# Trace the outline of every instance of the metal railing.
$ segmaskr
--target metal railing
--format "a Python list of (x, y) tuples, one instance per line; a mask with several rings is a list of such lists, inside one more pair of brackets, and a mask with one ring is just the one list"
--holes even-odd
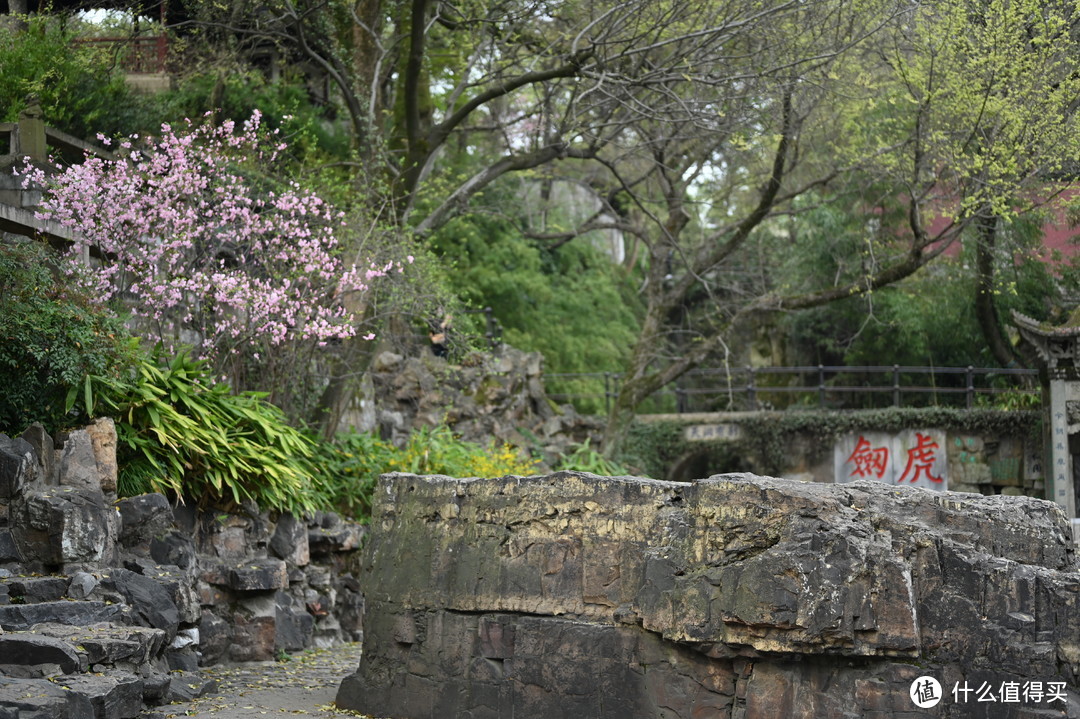
[[(978, 396), (1013, 393), (1038, 396), (1037, 370), (963, 367), (875, 366), (819, 366), (702, 368), (690, 371), (656, 394), (661, 398), (674, 397), (675, 412), (746, 410), (751, 411), (772, 408), (778, 405), (838, 409), (866, 408), (867, 404), (900, 407), (913, 396), (920, 396), (935, 405), (974, 407)], [(575, 380), (594, 380), (603, 390), (580, 392), (549, 392), (549, 397), (557, 401), (604, 398), (605, 411), (610, 411), (612, 400), (618, 395), (622, 374), (614, 372), (589, 372), (585, 373), (549, 373), (544, 376), (550, 385), (571, 383)], [(994, 386), (994, 382), (1007, 382), (1010, 386)]]

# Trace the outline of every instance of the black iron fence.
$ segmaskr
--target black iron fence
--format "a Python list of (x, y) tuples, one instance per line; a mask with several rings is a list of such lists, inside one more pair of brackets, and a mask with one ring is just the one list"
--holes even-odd
[[(1014, 399), (1035, 403), (1039, 395), (1038, 370), (964, 367), (868, 366), (819, 366), (701, 368), (690, 371), (657, 393), (647, 411), (691, 412), (778, 409), (795, 407), (841, 409), (937, 405), (972, 408), (980, 403), (979, 398), (1008, 394)], [(546, 375), (550, 397), (556, 401), (587, 405), (597, 410), (601, 400), (605, 411), (609, 411), (613, 400), (618, 395), (622, 374), (614, 372), (550, 373)]]

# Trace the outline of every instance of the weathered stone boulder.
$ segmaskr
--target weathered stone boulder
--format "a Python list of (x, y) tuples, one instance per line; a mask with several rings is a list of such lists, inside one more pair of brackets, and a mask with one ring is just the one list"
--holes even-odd
[(29, 679), (6, 677), (0, 674), (0, 717), (15, 719), (56, 719), (60, 717), (70, 717), (89, 718), (95, 716), (91, 700), (86, 696), (43, 679)]
[(122, 519), (120, 539), (125, 547), (137, 550), (141, 548), (144, 554), (149, 552), (150, 543), (156, 537), (163, 536), (175, 526), (173, 509), (166, 497), (160, 494), (150, 493), (121, 499), (116, 505)]
[(34, 481), (38, 476), (38, 461), (37, 454), (31, 444), (22, 438), (11, 438), (4, 434), (0, 433), (0, 500), (8, 500), (16, 495), (22, 487)]
[(13, 501), (11, 507), (11, 533), (24, 562), (39, 562), (45, 565), (60, 565), (68, 563), (109, 562), (113, 558), (119, 525), (119, 517), (115, 509), (107, 504), (101, 490), (71, 486), (24, 489)]
[[(689, 484), (565, 473), (545, 477), (468, 480), (395, 474), (382, 477), (364, 556), (366, 596), (364, 650), (358, 671), (341, 683), (337, 704), (367, 714), (397, 717), (732, 717), (766, 719), (791, 716), (898, 719), (919, 711), (908, 692), (919, 676), (930, 675), (941, 683), (944, 700), (927, 714), (939, 716), (1065, 716), (1080, 698), (1080, 577), (1067, 521), (1053, 503), (1026, 498), (942, 493), (863, 482), (841, 485), (812, 484), (742, 475), (719, 476)], [(1034, 705), (997, 700), (989, 715), (986, 702), (957, 701), (952, 689), (991, 687), (995, 695), (1026, 682), (1055, 687), (1063, 700)]]
[(138, 616), (149, 626), (165, 631), (166, 641), (171, 642), (176, 634), (180, 620), (179, 610), (168, 589), (154, 579), (125, 569), (113, 569), (102, 583), (120, 593)]

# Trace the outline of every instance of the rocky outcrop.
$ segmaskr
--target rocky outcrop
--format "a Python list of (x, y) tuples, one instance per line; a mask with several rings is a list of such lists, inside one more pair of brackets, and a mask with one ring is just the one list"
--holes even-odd
[(302, 519), (290, 515), (272, 516), (254, 509), (242, 515), (173, 506), (164, 496), (151, 494), (116, 500), (115, 429), (110, 421), (98, 421), (92, 427), (54, 438), (35, 426), (16, 439), (0, 434), (0, 717), (67, 719), (119, 719), (138, 716), (144, 705), (190, 699), (214, 688), (199, 672), (200, 667), (222, 661), (270, 660), (285, 653), (360, 639), (363, 601), (352, 567), (364, 529), (329, 512)]
[[(1076, 716), (1080, 675), (1080, 576), (1067, 521), (1054, 504), (1030, 498), (942, 493), (863, 482), (840, 485), (814, 484), (744, 475), (717, 476), (689, 484), (557, 472), (549, 477), (470, 480), (397, 474), (384, 476), (375, 497), (372, 535), (364, 553), (367, 594), (364, 649), (360, 666), (339, 688), (338, 705), (367, 714), (397, 717), (629, 717), (774, 719), (793, 716), (842, 718)], [(940, 682), (938, 706), (919, 710), (910, 693), (924, 675)]]
[(410, 358), (391, 352), (384, 352), (375, 357), (371, 367), (371, 396), (365, 400), (373, 411), (350, 413), (346, 421), (361, 431), (377, 431), (386, 439), (400, 443), (416, 428), (446, 423), (464, 440), (487, 444), (492, 438), (524, 448), (542, 450), (552, 462), (572, 444), (599, 437), (604, 424), (598, 418), (580, 415), (569, 405), (558, 406), (548, 398), (542, 381), (543, 359), (539, 352), (526, 353), (504, 344), (493, 354), (473, 353), (455, 365), (430, 353)]

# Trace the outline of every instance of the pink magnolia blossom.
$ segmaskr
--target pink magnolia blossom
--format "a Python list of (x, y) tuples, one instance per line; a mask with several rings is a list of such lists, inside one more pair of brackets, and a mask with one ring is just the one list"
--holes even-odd
[[(164, 124), (157, 139), (126, 138), (116, 144), (126, 156), (113, 160), (91, 157), (51, 178), (35, 168), (27, 168), (25, 182), (47, 188), (37, 215), (76, 230), (77, 241), (71, 249), (69, 268), (104, 302), (116, 299), (135, 319), (141, 331), (171, 349), (184, 342), (196, 345), (196, 352), (216, 363), (237, 350), (264, 357), (282, 343), (304, 341), (320, 345), (356, 334), (354, 318), (342, 300), (367, 291), (371, 281), (392, 271), (393, 264), (344, 265), (341, 258), (339, 237), (344, 215), (319, 197), (293, 183), (280, 192), (260, 191), (244, 170), (273, 160), (286, 145), (260, 129), (260, 116), (257, 112), (238, 129), (234, 123), (192, 125), (189, 121), (180, 131)], [(88, 245), (103, 259), (87, 269), (76, 262)]]

